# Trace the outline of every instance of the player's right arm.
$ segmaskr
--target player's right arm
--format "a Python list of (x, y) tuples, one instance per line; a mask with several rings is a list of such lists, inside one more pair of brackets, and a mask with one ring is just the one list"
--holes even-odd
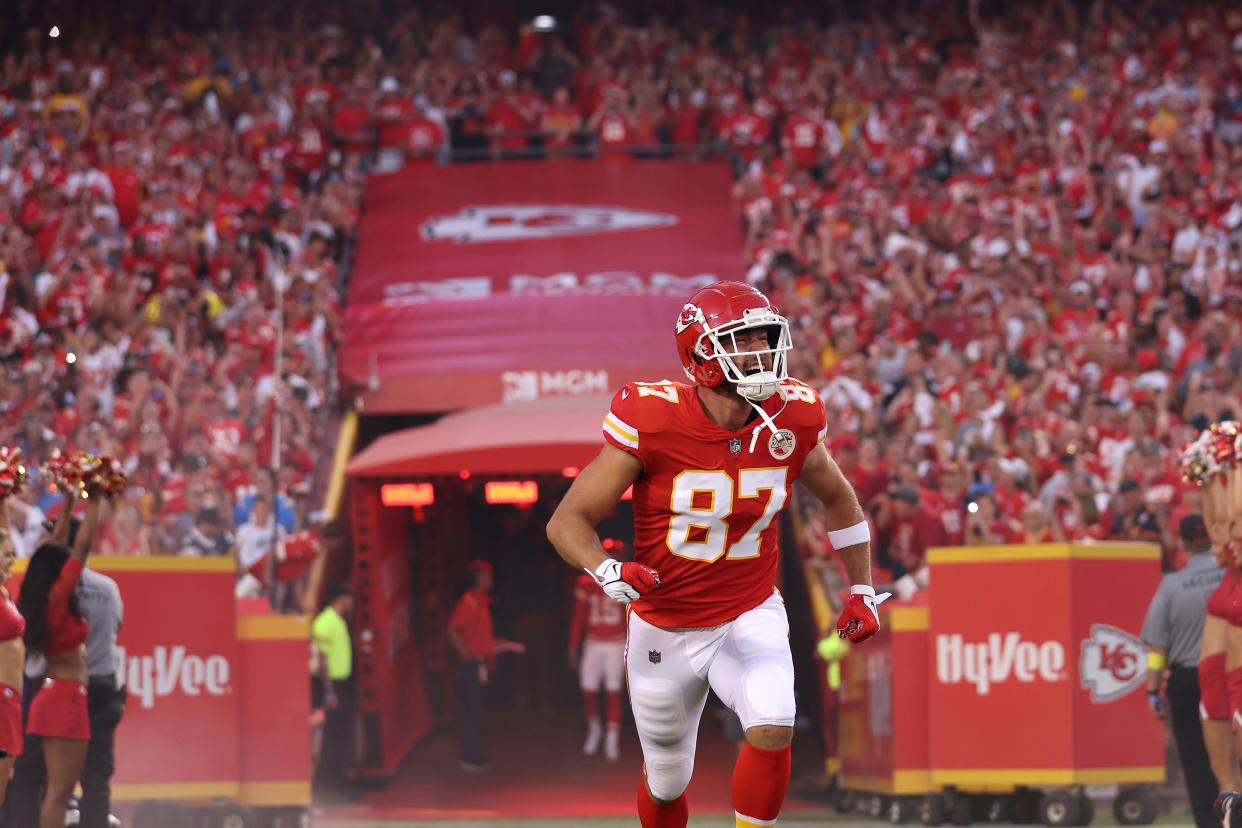
[[(606, 555), (595, 529), (599, 521), (614, 508), (626, 490), (637, 481), (644, 468), (643, 456), (646, 449), (643, 425), (649, 429), (662, 415), (652, 416), (651, 403), (670, 400), (669, 393), (663, 386), (653, 392), (647, 385), (629, 384), (614, 397), (602, 426), (605, 443), (600, 453), (577, 477), (547, 525), (547, 537), (566, 562), (587, 572), (610, 598), (623, 603), (634, 600), (649, 590), (659, 586), (658, 572), (634, 562), (619, 562)], [(647, 404), (639, 401), (648, 397)]]
[(599, 521), (615, 507), (624, 493), (637, 479), (642, 470), (642, 464), (638, 457), (606, 443), (599, 454), (577, 477), (547, 524), (547, 537), (561, 557), (572, 566), (593, 573), (610, 558), (603, 548), (595, 528)]

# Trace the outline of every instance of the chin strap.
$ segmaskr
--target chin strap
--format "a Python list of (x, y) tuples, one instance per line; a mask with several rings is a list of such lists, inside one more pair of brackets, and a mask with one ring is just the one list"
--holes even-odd
[[(758, 403), (748, 399), (749, 404), (755, 409), (761, 419), (756, 425), (753, 430), (749, 451), (753, 454), (760, 434), (765, 426), (771, 430), (773, 435), (777, 435), (779, 431), (774, 421), (774, 418), (769, 416)], [(788, 403), (787, 399), (781, 409), (777, 413), (777, 417)]]

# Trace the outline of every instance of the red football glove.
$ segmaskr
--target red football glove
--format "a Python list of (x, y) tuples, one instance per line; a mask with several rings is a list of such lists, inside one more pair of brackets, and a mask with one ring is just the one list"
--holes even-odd
[(837, 629), (838, 636), (843, 639), (847, 638), (854, 643), (862, 642), (876, 634), (879, 630), (878, 605), (890, 597), (892, 593), (875, 594), (873, 587), (865, 585), (853, 585), (851, 589), (851, 593), (838, 620)]
[(609, 557), (593, 572), (588, 571), (607, 595), (615, 601), (626, 603), (637, 599), (644, 594), (660, 585), (658, 571), (634, 562), (619, 562)]

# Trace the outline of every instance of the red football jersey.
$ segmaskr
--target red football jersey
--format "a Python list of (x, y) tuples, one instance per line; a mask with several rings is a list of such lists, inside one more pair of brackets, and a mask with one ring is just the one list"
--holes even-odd
[(570, 646), (576, 649), (581, 642), (584, 632), (587, 639), (611, 641), (623, 640), (626, 636), (627, 628), (624, 606), (607, 596), (598, 586), (594, 578), (589, 575), (581, 575), (575, 585), (575, 605), (571, 625)]
[(631, 605), (640, 616), (656, 626), (672, 628), (707, 627), (726, 622), (763, 602), (773, 591), (778, 563), (778, 515), (809, 453), (823, 440), (827, 432), (825, 405), (813, 388), (791, 378), (761, 406), (779, 429), (776, 434), (759, 418), (733, 433), (717, 425), (704, 412), (694, 386), (672, 382), (627, 384), (614, 398), (603, 425), (606, 442), (639, 458), (644, 468), (633, 488), (636, 561), (659, 571), (661, 586)]

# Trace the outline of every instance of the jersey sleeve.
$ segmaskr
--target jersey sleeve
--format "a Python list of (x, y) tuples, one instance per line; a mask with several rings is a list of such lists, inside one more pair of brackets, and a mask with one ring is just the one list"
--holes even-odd
[(820, 394), (812, 388), (811, 391), (814, 396), (814, 406), (815, 410), (814, 425), (816, 432), (816, 445), (823, 443), (826, 438), (828, 430), (826, 411), (826, 406)]
[(604, 418), (602, 427), (605, 441), (626, 452), (640, 456), (640, 436), (639, 426), (641, 417), (636, 390), (634, 384), (629, 384), (620, 390), (614, 397), (609, 409)]
[(820, 394), (812, 387), (796, 379), (789, 378), (782, 383), (780, 392), (785, 401), (785, 409), (801, 433), (812, 438), (811, 446), (821, 444), (827, 436), (826, 406)]

